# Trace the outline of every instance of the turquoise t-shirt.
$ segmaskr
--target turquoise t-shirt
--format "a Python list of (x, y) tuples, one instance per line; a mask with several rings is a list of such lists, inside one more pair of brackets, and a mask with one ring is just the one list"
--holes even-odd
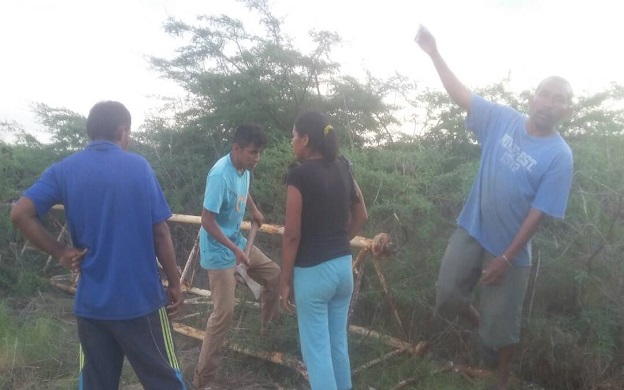
[[(239, 231), (245, 212), (250, 180), (250, 173), (247, 169), (240, 173), (232, 163), (230, 153), (217, 161), (209, 172), (207, 177), (203, 208), (215, 214), (216, 222), (226, 236), (240, 248), (244, 249), (246, 240)], [(200, 263), (203, 268), (215, 270), (229, 268), (235, 266), (236, 260), (234, 253), (229, 249), (217, 241), (202, 227), (200, 231)]]
[[(459, 217), (457, 222), (489, 252), (496, 256), (501, 255), (511, 243), (532, 207), (556, 218), (564, 218), (572, 178), (573, 168), (572, 153), (568, 145), (558, 133), (548, 137), (537, 137), (529, 135), (526, 128), (527, 117), (508, 106), (498, 105), (475, 95), (472, 98), (470, 110), (466, 120), (466, 127), (475, 133), (482, 147), (480, 166), (467, 201)], [(516, 266), (531, 266), (531, 242), (529, 242), (513, 261)]]

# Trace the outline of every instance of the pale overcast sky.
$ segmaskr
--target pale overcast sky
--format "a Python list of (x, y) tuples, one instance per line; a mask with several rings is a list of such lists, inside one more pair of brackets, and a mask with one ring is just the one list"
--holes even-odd
[[(295, 39), (303, 51), (309, 43), (306, 35), (311, 29), (336, 31), (344, 40), (344, 45), (335, 52), (335, 60), (343, 64), (343, 72), (359, 76), (369, 69), (374, 76), (387, 77), (398, 71), (424, 86), (441, 88), (433, 67), (413, 41), (419, 24), (427, 26), (437, 38), (439, 49), (451, 67), (468, 87), (476, 87), (499, 81), (510, 74), (514, 86), (520, 89), (532, 87), (547, 75), (558, 74), (569, 79), (576, 91), (599, 91), (614, 81), (624, 85), (624, 57), (620, 50), (624, 29), (617, 0), (385, 0), (381, 1), (343, 0), (273, 0), (273, 14), (284, 19), (284, 30)], [(223, 13), (246, 20), (254, 20), (243, 5), (232, 0), (3, 0), (0, 5), (0, 120), (17, 121), (29, 129), (35, 127), (30, 104), (37, 102), (70, 109), (85, 115), (95, 102), (106, 99), (120, 100), (132, 111), (135, 129), (159, 104), (158, 95), (175, 96), (179, 91), (148, 68), (146, 55), (169, 56), (180, 43), (165, 35), (162, 25), (169, 15), (193, 24), (197, 15)]]

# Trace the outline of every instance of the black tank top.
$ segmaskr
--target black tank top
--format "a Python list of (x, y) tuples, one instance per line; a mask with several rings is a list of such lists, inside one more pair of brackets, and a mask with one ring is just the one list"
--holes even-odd
[(310, 267), (335, 258), (351, 254), (351, 250), (347, 231), (352, 202), (357, 199), (349, 162), (343, 158), (338, 158), (331, 162), (320, 159), (306, 160), (288, 172), (286, 183), (298, 189), (302, 197), (301, 238), (296, 257), (295, 266), (302, 267)]

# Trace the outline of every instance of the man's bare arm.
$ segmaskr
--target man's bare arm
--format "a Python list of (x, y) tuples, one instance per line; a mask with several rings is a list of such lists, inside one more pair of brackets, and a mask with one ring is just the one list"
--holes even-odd
[(55, 258), (61, 265), (75, 272), (79, 272), (80, 264), (88, 249), (83, 249), (68, 247), (57, 241), (43, 226), (37, 215), (35, 206), (31, 199), (25, 197), (21, 197), (11, 210), (10, 217), (13, 223), (34, 246)]
[(164, 271), (168, 281), (167, 293), (168, 299), (167, 309), (169, 316), (175, 316), (178, 312), (183, 301), (180, 283), (180, 276), (177, 267), (174, 247), (169, 228), (166, 221), (162, 221), (153, 226), (153, 230), (155, 251), (159, 261)]
[(253, 220), (258, 224), (258, 227), (261, 227), (264, 222), (264, 217), (257, 207), (250, 193), (247, 198), (246, 204), (249, 211)]
[(518, 232), (509, 246), (504, 253), (493, 259), (483, 271), (483, 275), (481, 279), (481, 283), (487, 285), (496, 285), (500, 283), (504, 277), (506, 271), (512, 264), (512, 262), (523, 247), (528, 243), (538, 230), (544, 216), (543, 212), (535, 208), (531, 208), (527, 216), (523, 222)]
[(457, 105), (468, 111), (470, 110), (472, 94), (470, 90), (463, 85), (463, 84), (450, 69), (443, 58), (440, 54), (434, 37), (424, 26), (420, 26), (419, 30), (415, 38), (415, 40), (424, 52), (429, 55), (436, 69), (444, 87), (451, 98)]

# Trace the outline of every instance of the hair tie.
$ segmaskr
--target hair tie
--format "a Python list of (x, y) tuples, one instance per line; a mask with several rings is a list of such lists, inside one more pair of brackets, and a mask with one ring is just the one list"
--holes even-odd
[(329, 131), (333, 130), (333, 126), (328, 124), (323, 130), (324, 134), (324, 136), (328, 136), (326, 135), (330, 132)]

